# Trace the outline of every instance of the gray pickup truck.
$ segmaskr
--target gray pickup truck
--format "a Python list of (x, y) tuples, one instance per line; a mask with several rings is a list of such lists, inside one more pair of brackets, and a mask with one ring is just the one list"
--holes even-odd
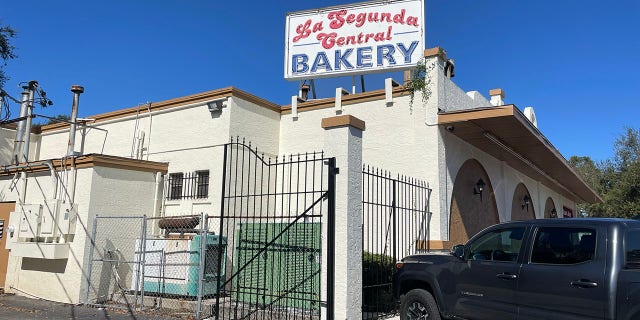
[(393, 281), (393, 294), (400, 302), (400, 319), (485, 319), (489, 320), (522, 319), (551, 319), (555, 320), (574, 319), (640, 319), (640, 220), (587, 218), (589, 219), (546, 219), (505, 223), (492, 226), (475, 235), (466, 244), (453, 246), (450, 254), (428, 254), (408, 256), (397, 263)]

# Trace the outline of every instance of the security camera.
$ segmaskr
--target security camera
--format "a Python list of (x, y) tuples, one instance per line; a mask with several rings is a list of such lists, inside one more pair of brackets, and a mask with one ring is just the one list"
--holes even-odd
[(446, 125), (446, 130), (450, 132), (453, 132), (454, 130), (454, 126), (450, 125), (448, 125), (447, 127)]

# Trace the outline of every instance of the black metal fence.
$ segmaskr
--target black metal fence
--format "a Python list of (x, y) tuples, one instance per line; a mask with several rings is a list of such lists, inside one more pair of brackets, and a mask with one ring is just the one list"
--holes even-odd
[[(272, 158), (264, 155), (242, 141), (236, 140), (224, 146), (224, 170), (219, 214), (169, 217), (123, 216), (112, 217), (96, 216), (92, 230), (85, 296), (86, 304), (124, 308), (132, 314), (140, 310), (172, 313), (181, 312), (192, 315), (199, 319), (321, 319), (321, 311), (328, 319), (333, 320), (335, 200), (335, 158), (325, 158), (323, 153), (311, 153)], [(184, 181), (197, 181), (197, 174), (186, 179), (177, 175), (165, 185), (165, 194), (175, 187), (176, 194), (184, 194), (183, 188), (179, 193), (177, 185), (185, 185)]]
[[(237, 140), (225, 146), (222, 202), (220, 215), (209, 216), (209, 228), (215, 231), (227, 244), (226, 253), (218, 252), (218, 270), (224, 270), (225, 276), (217, 279), (218, 292), (209, 314), (202, 314), (217, 319), (320, 319), (321, 307), (327, 307), (327, 314), (333, 315), (330, 276), (323, 278), (323, 274), (329, 274), (332, 263), (328, 257), (333, 257), (332, 224), (335, 207), (333, 196), (335, 185), (334, 176), (335, 158), (324, 158), (323, 153), (312, 153), (273, 158), (268, 157), (243, 142)], [(329, 236), (322, 237), (327, 231)]]
[(391, 284), (395, 261), (407, 255), (416, 253), (418, 243), (429, 240), (430, 220), (431, 215), (429, 205), (431, 190), (426, 182), (411, 177), (398, 175), (394, 179), (390, 172), (366, 166), (362, 169), (363, 179), (363, 307), (363, 319), (375, 319), (388, 316), (395, 313), (397, 309), (392, 297)]

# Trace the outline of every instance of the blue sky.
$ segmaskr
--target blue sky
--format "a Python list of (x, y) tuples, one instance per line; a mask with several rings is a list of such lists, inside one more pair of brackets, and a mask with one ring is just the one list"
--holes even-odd
[[(286, 81), (283, 76), (285, 16), (287, 12), (323, 7), (354, 2), (343, 0), (294, 1), (197, 1), (186, 0), (124, 1), (35, 1), (27, 3), (7, 0), (0, 7), (0, 20), (19, 31), (14, 43), (19, 57), (9, 62), (6, 71), (11, 77), (5, 88), (11, 95), (20, 96), (19, 81), (37, 80), (55, 104), (45, 110), (35, 110), (45, 115), (69, 114), (72, 97), (69, 89), (72, 84), (84, 85), (85, 93), (81, 96), (79, 117), (91, 115), (229, 86), (234, 86), (279, 104), (288, 104), (291, 96), (297, 92), (297, 82)], [(541, 130), (565, 157), (587, 155), (596, 160), (610, 158), (613, 153), (613, 143), (625, 126), (640, 127), (640, 1), (600, 1), (426, 0), (426, 47), (442, 46), (456, 62), (455, 82), (465, 91), (478, 90), (486, 96), (490, 89), (500, 87), (506, 92), (506, 102), (516, 104), (521, 110), (528, 106), (534, 107)], [(329, 97), (338, 85), (350, 85), (350, 79), (319, 80), (317, 86), (321, 97)], [(366, 77), (367, 90), (382, 87), (381, 77)], [(17, 115), (19, 109), (14, 105), (12, 112)]]

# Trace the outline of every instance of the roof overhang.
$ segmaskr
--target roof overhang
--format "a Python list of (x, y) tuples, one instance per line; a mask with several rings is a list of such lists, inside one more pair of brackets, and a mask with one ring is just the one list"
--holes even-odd
[(571, 167), (566, 160), (559, 152), (525, 116), (513, 105), (503, 105), (505, 106), (471, 109), (438, 113), (438, 125), (447, 126), (450, 132), (459, 138), (507, 164), (515, 169), (540, 182), (551, 189), (576, 202), (584, 202), (589, 203), (602, 202), (600, 196), (589, 186), (582, 179)]

